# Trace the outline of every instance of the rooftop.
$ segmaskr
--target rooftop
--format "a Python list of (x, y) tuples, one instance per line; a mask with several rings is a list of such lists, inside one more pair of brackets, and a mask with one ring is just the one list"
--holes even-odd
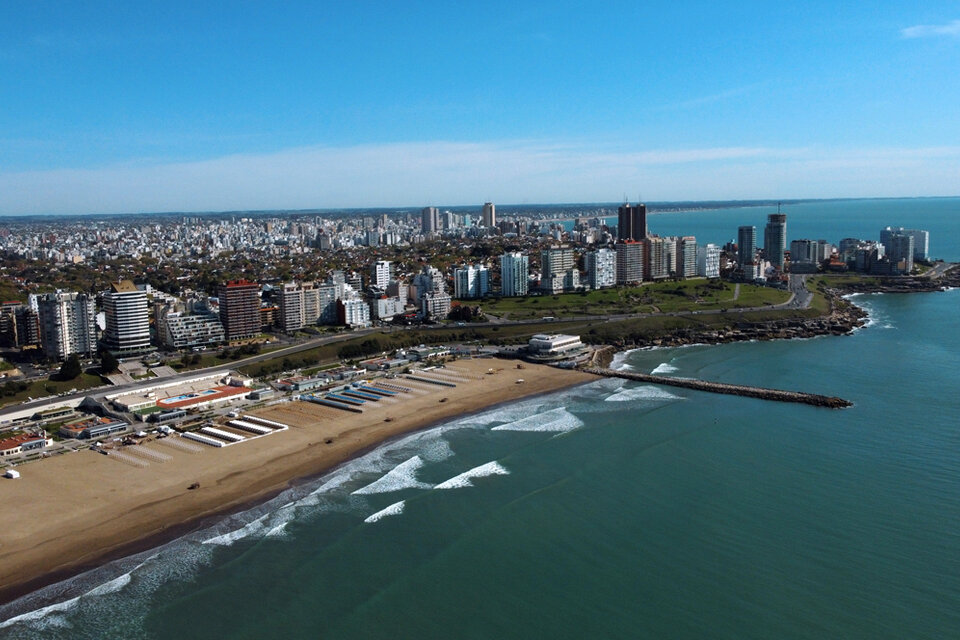
[(44, 439), (46, 437), (42, 435), (22, 433), (2, 439), (0, 439), (0, 451), (5, 451), (16, 448), (28, 442)]
[(130, 280), (122, 280), (111, 285), (113, 292), (118, 293), (135, 293), (139, 291), (134, 283)]

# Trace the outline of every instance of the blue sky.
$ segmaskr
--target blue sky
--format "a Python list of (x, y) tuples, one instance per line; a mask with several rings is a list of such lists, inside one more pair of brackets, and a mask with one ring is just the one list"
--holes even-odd
[(0, 214), (385, 206), (525, 202), (614, 201), (639, 194), (649, 200), (945, 195), (960, 193), (960, 2), (773, 3), (769, 2), (530, 3), (384, 2), (91, 2), (7, 2), (0, 6)]

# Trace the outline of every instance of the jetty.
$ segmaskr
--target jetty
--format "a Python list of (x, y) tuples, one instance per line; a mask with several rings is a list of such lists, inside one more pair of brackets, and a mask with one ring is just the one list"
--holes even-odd
[(606, 368), (589, 367), (582, 371), (604, 377), (612, 377), (654, 384), (686, 388), (708, 392), (749, 397), (782, 402), (791, 402), (836, 409), (850, 407), (852, 403), (842, 398), (809, 393), (706, 381), (693, 379), (676, 378), (626, 371), (619, 371)]

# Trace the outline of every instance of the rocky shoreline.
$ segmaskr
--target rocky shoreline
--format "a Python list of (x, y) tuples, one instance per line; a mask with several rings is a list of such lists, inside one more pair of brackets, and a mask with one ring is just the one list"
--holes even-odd
[(874, 281), (852, 282), (846, 282), (833, 290), (842, 294), (863, 293), (899, 293), (932, 292), (943, 291), (949, 288), (960, 288), (960, 266), (953, 266), (941, 276), (935, 279), (923, 276), (877, 277)]
[(841, 286), (822, 290), (830, 305), (830, 311), (824, 315), (812, 318), (788, 318), (759, 322), (736, 322), (725, 328), (703, 329), (686, 328), (673, 330), (669, 335), (662, 335), (643, 340), (621, 339), (613, 341), (610, 346), (617, 351), (635, 348), (652, 347), (674, 347), (693, 344), (719, 344), (739, 341), (797, 339), (829, 335), (846, 335), (865, 325), (868, 313), (843, 297), (855, 293), (910, 293), (943, 291), (948, 288), (960, 287), (960, 267), (954, 266), (939, 278), (911, 277), (882, 277), (872, 281), (845, 283)]
[(647, 347), (673, 347), (694, 344), (719, 344), (731, 342), (757, 340), (772, 340), (810, 338), (825, 335), (843, 335), (848, 334), (866, 323), (867, 313), (855, 305), (843, 299), (839, 294), (827, 296), (831, 303), (831, 311), (823, 316), (812, 318), (790, 318), (760, 322), (738, 322), (729, 327), (714, 329), (680, 329), (668, 334), (640, 342), (633, 340), (617, 340), (611, 345), (617, 350)]

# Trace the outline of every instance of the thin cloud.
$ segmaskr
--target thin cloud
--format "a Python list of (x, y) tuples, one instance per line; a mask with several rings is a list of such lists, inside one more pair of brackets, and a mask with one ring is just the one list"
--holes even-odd
[(916, 38), (939, 37), (960, 37), (960, 20), (954, 20), (946, 24), (940, 25), (917, 25), (905, 28), (901, 30), (901, 37), (909, 39)]
[(952, 195), (960, 181), (960, 147), (896, 148), (796, 148), (726, 147), (622, 151), (580, 145), (524, 141), (502, 141), (488, 143), (420, 142), (344, 147), (303, 147), (267, 154), (232, 155), (195, 162), (157, 163), (142, 162), (89, 169), (70, 169), (0, 173), (0, 214), (87, 213), (332, 208), (341, 207), (451, 205), (485, 202), (608, 202), (623, 193), (641, 190), (651, 200), (745, 199), (771, 197), (836, 197)]

